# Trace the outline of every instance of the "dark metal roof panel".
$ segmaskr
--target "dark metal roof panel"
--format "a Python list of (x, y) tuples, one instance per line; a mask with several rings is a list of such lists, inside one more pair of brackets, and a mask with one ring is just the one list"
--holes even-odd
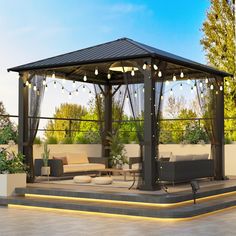
[(224, 76), (232, 76), (231, 74), (218, 70), (212, 67), (207, 66), (193, 61), (158, 49), (126, 38), (122, 38), (117, 40), (91, 47), (72, 52), (49, 58), (31, 63), (15, 67), (8, 69), (8, 71), (16, 71), (18, 72), (26, 70), (46, 69), (64, 66), (79, 65), (89, 63), (96, 63), (115, 60), (124, 60), (133, 58), (148, 57), (153, 57), (164, 60), (184, 66), (202, 71), (219, 75)]

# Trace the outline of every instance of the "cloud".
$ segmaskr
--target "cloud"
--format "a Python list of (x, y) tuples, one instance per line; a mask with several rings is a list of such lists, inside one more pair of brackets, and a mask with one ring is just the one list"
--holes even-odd
[(110, 11), (114, 13), (125, 14), (130, 13), (134, 13), (146, 10), (146, 6), (145, 5), (141, 5), (128, 3), (118, 3), (120, 4), (115, 4), (110, 7)]

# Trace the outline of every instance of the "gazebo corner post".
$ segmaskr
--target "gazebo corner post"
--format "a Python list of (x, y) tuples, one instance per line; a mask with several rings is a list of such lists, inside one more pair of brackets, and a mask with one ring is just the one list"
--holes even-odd
[(18, 104), (18, 111), (19, 115), (18, 122), (18, 152), (21, 152), (24, 156), (24, 162), (29, 169), (29, 173), (27, 176), (27, 182), (34, 182), (34, 178), (33, 159), (33, 146), (29, 144), (28, 115), (28, 108), (29, 104), (28, 97), (28, 88), (29, 87), (25, 86), (25, 83), (28, 79), (28, 74), (29, 73), (25, 72), (19, 74), (19, 92), (18, 97), (19, 95)]
[[(225, 159), (224, 138), (224, 89), (223, 91), (219, 91), (219, 92), (216, 96), (216, 107), (215, 124), (216, 122), (215, 129), (216, 129), (214, 133), (215, 133), (217, 137), (216, 138), (217, 142), (212, 147), (212, 154), (214, 161), (214, 167), (215, 179), (218, 180), (222, 180), (226, 179), (225, 172)], [(224, 78), (222, 77), (217, 77), (217, 81), (221, 84), (225, 83), (224, 82)]]
[(111, 135), (112, 135), (112, 85), (108, 84), (106, 85), (104, 85), (104, 130), (102, 139), (102, 156), (108, 159), (110, 156), (110, 143), (108, 139), (106, 138)]
[(139, 188), (142, 190), (146, 190), (150, 191), (157, 190), (161, 189), (157, 181), (158, 177), (157, 168), (156, 158), (157, 154), (156, 150), (157, 142), (156, 132), (157, 130), (157, 121), (155, 113), (155, 81), (152, 76), (154, 76), (152, 64), (152, 59), (144, 61), (149, 65), (143, 73), (144, 77), (144, 134), (144, 140), (143, 171), (143, 183)]

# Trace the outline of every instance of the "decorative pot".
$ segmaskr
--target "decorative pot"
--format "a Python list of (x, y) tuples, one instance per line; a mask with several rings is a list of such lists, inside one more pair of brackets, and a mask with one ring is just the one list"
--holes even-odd
[(15, 188), (20, 187), (26, 187), (26, 173), (17, 173), (15, 174), (0, 174), (0, 196), (4, 196), (5, 197), (13, 195), (15, 195)]
[(44, 176), (49, 176), (50, 174), (50, 166), (42, 166), (41, 169), (41, 175)]

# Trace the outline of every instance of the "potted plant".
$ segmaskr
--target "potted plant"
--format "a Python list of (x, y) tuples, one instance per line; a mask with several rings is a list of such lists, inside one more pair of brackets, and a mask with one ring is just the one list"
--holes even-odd
[(8, 196), (13, 195), (16, 187), (26, 187), (26, 167), (23, 162), (23, 160), (24, 156), (20, 153), (8, 152), (6, 148), (0, 148), (0, 196)]
[(127, 157), (126, 155), (126, 151), (123, 143), (121, 143), (119, 138), (118, 134), (112, 135), (111, 134), (107, 137), (108, 143), (109, 141), (110, 152), (109, 163), (111, 167), (119, 169), (122, 169), (123, 165), (128, 163)]
[(43, 165), (41, 169), (41, 175), (44, 175), (49, 176), (50, 174), (50, 166), (48, 166), (48, 162), (50, 150), (49, 151), (47, 143), (44, 143), (44, 152), (42, 154)]

